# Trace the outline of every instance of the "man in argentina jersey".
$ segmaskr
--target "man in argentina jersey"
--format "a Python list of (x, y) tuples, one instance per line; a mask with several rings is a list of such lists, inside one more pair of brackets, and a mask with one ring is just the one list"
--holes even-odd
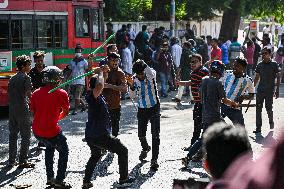
[(139, 158), (140, 161), (144, 160), (147, 156), (147, 154), (151, 149), (147, 142), (146, 137), (147, 125), (150, 120), (151, 125), (152, 143), (152, 149), (151, 170), (156, 171), (159, 166), (157, 162), (159, 153), (160, 135), (159, 137), (160, 129), (160, 101), (158, 95), (157, 85), (156, 80), (156, 72), (151, 68), (142, 60), (137, 59), (133, 66), (133, 71), (134, 75), (132, 78), (128, 78), (128, 83), (130, 86), (130, 96), (133, 100), (133, 98), (138, 97), (138, 110), (137, 114), (138, 122), (138, 136), (141, 143), (142, 149)]
[[(253, 98), (254, 91), (254, 87), (252, 79), (249, 76), (245, 75), (247, 63), (247, 59), (237, 57), (234, 62), (233, 66), (233, 70), (232, 72), (228, 71), (224, 74), (223, 80), (223, 84), (226, 95), (227, 98), (233, 101), (237, 102), (241, 104), (244, 99), (248, 100), (252, 98)], [(235, 109), (224, 104), (222, 104), (221, 107), (221, 113), (224, 118), (227, 117), (232, 121), (234, 125), (240, 125), (244, 126), (244, 120), (243, 115), (241, 109)], [(246, 96), (246, 92), (248, 93)]]

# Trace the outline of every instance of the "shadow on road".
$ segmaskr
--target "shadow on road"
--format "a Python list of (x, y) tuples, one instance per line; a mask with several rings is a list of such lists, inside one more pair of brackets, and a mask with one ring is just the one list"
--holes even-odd
[[(108, 170), (107, 170), (109, 166), (110, 166), (113, 161), (114, 155), (113, 153), (109, 152), (104, 159), (104, 160), (101, 161), (101, 160), (98, 162), (94, 170), (93, 179), (91, 180), (96, 180), (97, 177), (104, 177), (109, 175), (113, 173), (108, 173)], [(85, 173), (84, 171), (68, 171), (67, 169), (66, 174), (66, 175), (70, 173), (78, 173), (82, 175), (83, 177)]]
[[(8, 185), (14, 181), (19, 177), (33, 170), (33, 168), (23, 169), (21, 169), (17, 167), (12, 167), (8, 166), (8, 159), (7, 161), (1, 162), (0, 163), (1, 170), (0, 173), (0, 188)], [(29, 154), (28, 156), (30, 161), (33, 163), (39, 162), (40, 161), (39, 158), (37, 158), (42, 152), (40, 149), (39, 151), (37, 147), (33, 147), (35, 148), (30, 149)], [(26, 171), (27, 170), (29, 171)]]
[[(143, 166), (147, 161), (143, 161), (139, 163), (130, 171), (129, 176), (135, 179), (135, 180), (132, 185), (131, 187), (126, 187), (129, 188), (136, 189), (140, 188), (140, 186), (150, 178), (154, 176), (156, 172), (155, 171), (151, 171), (149, 168), (149, 170), (146, 174), (142, 174), (141, 171), (141, 169)], [(114, 185), (117, 183), (112, 184)], [(119, 187), (122, 188), (124, 187)]]

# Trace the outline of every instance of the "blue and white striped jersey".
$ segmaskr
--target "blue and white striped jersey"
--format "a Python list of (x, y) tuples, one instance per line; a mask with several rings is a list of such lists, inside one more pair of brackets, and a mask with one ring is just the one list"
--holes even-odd
[(139, 109), (140, 108), (149, 108), (153, 107), (157, 104), (159, 103), (159, 99), (157, 87), (156, 78), (156, 71), (153, 69), (147, 66), (144, 71), (145, 71), (146, 77), (143, 81), (140, 81), (136, 76), (135, 74), (133, 77), (135, 90), (134, 91), (130, 90), (130, 96), (132, 99), (136, 97), (138, 97), (137, 101)]
[(244, 76), (239, 78), (235, 77), (235, 76), (232, 71), (226, 71), (223, 78), (222, 77), (222, 82), (225, 90), (226, 96), (229, 99), (235, 101), (236, 98), (246, 93), (246, 92), (250, 93), (254, 93), (254, 85), (251, 77), (244, 75)]

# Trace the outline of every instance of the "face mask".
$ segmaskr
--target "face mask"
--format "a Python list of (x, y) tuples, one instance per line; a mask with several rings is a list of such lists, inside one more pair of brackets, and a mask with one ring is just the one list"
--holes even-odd
[(75, 57), (79, 58), (80, 56), (81, 58), (82, 53), (75, 53)]

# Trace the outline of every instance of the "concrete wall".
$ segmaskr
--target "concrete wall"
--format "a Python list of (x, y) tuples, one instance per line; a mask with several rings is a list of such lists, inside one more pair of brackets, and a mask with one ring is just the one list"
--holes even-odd
[[(197, 36), (204, 35), (210, 35), (213, 37), (218, 37), (219, 35), (220, 30), (221, 26), (221, 17), (213, 20), (207, 21), (203, 21), (199, 22), (195, 21), (190, 21), (190, 26), (193, 30)], [(142, 25), (146, 25), (148, 26), (148, 30), (151, 34), (153, 32), (155, 28), (162, 26), (166, 27), (166, 29), (169, 34), (170, 28), (170, 22), (164, 21), (145, 21), (143, 22), (112, 22), (114, 30), (115, 31), (116, 31), (121, 28), (122, 24), (126, 24), (131, 23), (134, 30), (137, 34), (140, 30), (141, 32)], [(189, 21), (178, 21), (176, 22), (175, 31), (175, 36), (183, 36), (186, 26), (185, 28), (187, 22)]]

